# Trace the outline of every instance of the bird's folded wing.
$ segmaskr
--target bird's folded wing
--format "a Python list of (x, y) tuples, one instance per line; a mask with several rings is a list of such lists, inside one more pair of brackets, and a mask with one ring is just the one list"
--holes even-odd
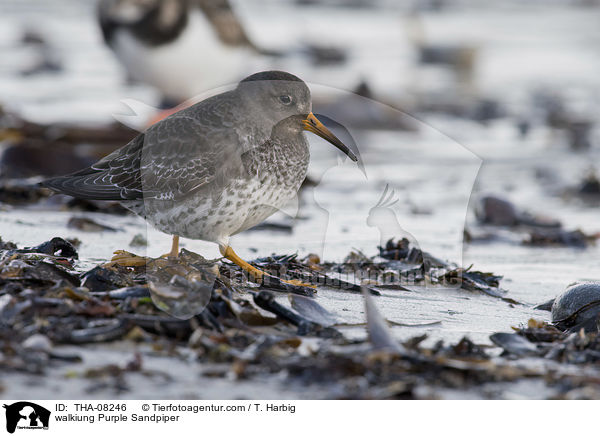
[(211, 188), (225, 180), (243, 177), (244, 171), (241, 154), (243, 147), (239, 144), (239, 138), (234, 131), (216, 123), (218, 127), (184, 114), (169, 117), (140, 134), (124, 147), (105, 157), (90, 167), (68, 176), (48, 180), (43, 184), (57, 191), (82, 198), (112, 200), (140, 200), (147, 199), (180, 200), (202, 189), (211, 192)]

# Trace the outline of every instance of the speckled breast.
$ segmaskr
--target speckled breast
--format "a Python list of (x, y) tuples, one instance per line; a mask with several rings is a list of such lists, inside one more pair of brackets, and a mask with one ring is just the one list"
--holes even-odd
[(287, 204), (295, 196), (306, 175), (309, 157), (307, 143), (304, 141), (295, 147), (277, 147), (272, 144), (268, 147), (258, 148), (244, 158), (245, 176), (231, 180), (217, 195), (207, 195), (203, 192), (179, 202), (146, 201), (147, 220), (158, 229), (166, 233), (175, 234), (188, 238), (205, 240), (220, 243), (226, 243), (228, 237), (258, 224)]

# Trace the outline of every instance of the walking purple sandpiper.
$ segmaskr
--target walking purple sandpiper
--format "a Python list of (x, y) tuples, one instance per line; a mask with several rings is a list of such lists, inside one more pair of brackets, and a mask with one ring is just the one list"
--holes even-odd
[(301, 79), (289, 73), (278, 71), (266, 71), (251, 75), (240, 82), (235, 89), (209, 98), (174, 114), (155, 124), (124, 146), (87, 168), (73, 174), (44, 181), (44, 185), (58, 192), (86, 199), (117, 200), (160, 230), (174, 236), (170, 256), (177, 257), (179, 236), (218, 243), (223, 256), (249, 272), (259, 282), (266, 274), (241, 259), (229, 245), (229, 237), (258, 224), (282, 207), (295, 196), (306, 175), (309, 159), (309, 147), (302, 131), (307, 130), (327, 140), (354, 161), (358, 160), (354, 153), (320, 122), (313, 113), (309, 88)]

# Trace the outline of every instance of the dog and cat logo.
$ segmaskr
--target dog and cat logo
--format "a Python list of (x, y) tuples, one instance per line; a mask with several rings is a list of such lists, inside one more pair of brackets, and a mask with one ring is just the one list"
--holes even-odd
[(16, 429), (23, 430), (48, 429), (51, 412), (43, 407), (31, 402), (22, 401), (8, 405), (4, 405), (6, 417), (6, 429), (10, 434), (14, 433)]

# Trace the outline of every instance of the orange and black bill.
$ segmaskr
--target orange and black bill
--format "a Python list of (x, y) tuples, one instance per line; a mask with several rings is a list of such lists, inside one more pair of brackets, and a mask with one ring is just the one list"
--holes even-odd
[(311, 112), (303, 121), (304, 129), (313, 133), (321, 137), (329, 142), (335, 146), (350, 158), (353, 161), (357, 163), (358, 159), (354, 153), (343, 143), (326, 127), (319, 121), (315, 115)]

